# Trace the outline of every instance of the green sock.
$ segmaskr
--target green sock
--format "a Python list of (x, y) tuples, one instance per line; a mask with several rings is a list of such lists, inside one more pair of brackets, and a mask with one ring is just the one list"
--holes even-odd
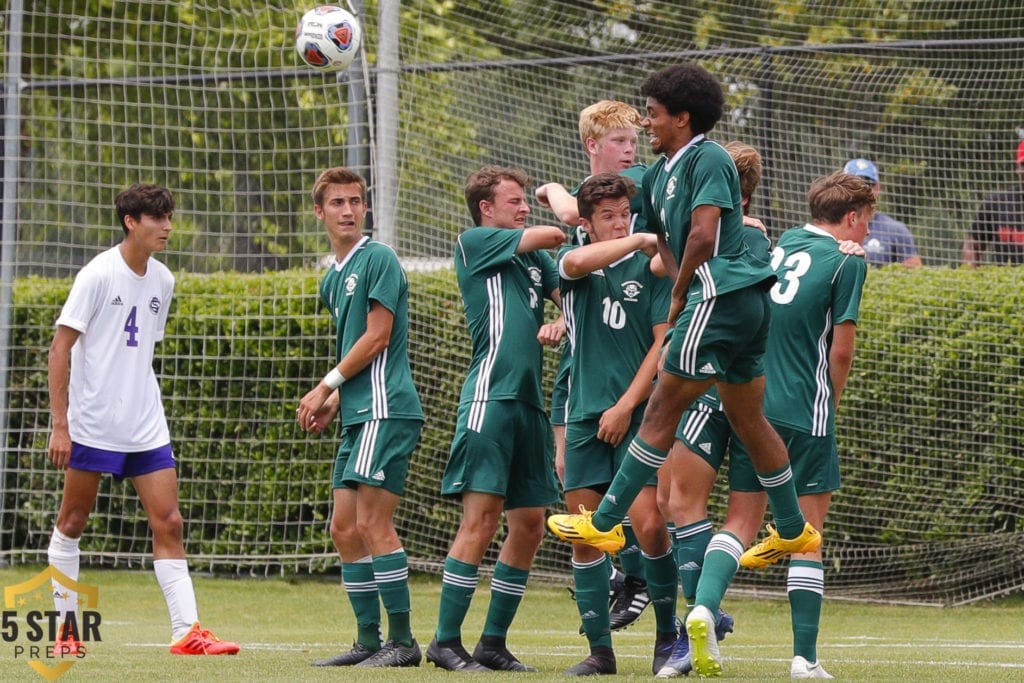
[(787, 577), (787, 588), (790, 605), (793, 635), (793, 654), (801, 656), (813, 663), (817, 661), (816, 645), (819, 629), (824, 587), (824, 577), (823, 566), (821, 562), (801, 560), (791, 560)]
[(590, 648), (601, 646), (611, 648), (610, 621), (608, 596), (610, 583), (607, 565), (612, 564), (608, 555), (589, 564), (577, 564), (574, 560), (572, 564), (574, 579), (576, 604)]
[(657, 472), (666, 459), (667, 452), (653, 447), (642, 441), (638, 436), (628, 446), (627, 453), (592, 519), (595, 528), (602, 531), (608, 531), (625, 518), (629, 508), (643, 488)]
[(787, 463), (784, 467), (776, 471), (765, 473), (758, 472), (757, 476), (768, 497), (772, 514), (776, 528), (782, 538), (789, 539), (800, 535), (804, 531), (805, 519), (799, 506), (790, 465)]
[(441, 642), (461, 639), (461, 627), (470, 606), (478, 581), (478, 566), (465, 563), (448, 556), (445, 560), (436, 634), (436, 639)]
[(677, 630), (675, 625), (678, 575), (674, 555), (671, 549), (659, 557), (649, 557), (644, 555), (645, 574), (647, 578), (647, 588), (656, 617), (656, 632), (661, 633), (671, 633)]
[(674, 549), (682, 595), (686, 600), (688, 604), (693, 604), (699, 579), (704, 562), (704, 558), (707, 547), (712, 535), (712, 527), (709, 519), (704, 519), (697, 522), (676, 528), (674, 538)]
[(381, 619), (379, 593), (374, 576), (372, 560), (368, 557), (353, 563), (342, 563), (342, 575), (343, 583), (357, 622), (357, 642), (368, 649), (375, 651), (381, 647), (380, 637), (381, 633), (380, 625)]
[(642, 579), (644, 578), (643, 567), (643, 562), (639, 545), (634, 531), (627, 516), (623, 521), (623, 529), (625, 537), (625, 545), (619, 552), (617, 556), (621, 567), (624, 574)]
[(373, 557), (373, 572), (383, 606), (388, 615), (388, 641), (395, 641), (411, 647), (413, 639), (410, 624), (410, 596), (408, 582), (408, 566), (407, 557), (402, 547), (395, 551), (386, 555)]
[(523, 597), (530, 571), (512, 567), (499, 561), (496, 563), (491, 582), (490, 602), (483, 630), (483, 635), (505, 638)]
[(716, 618), (723, 598), (739, 566), (739, 559), (744, 550), (743, 544), (732, 534), (726, 531), (721, 531), (713, 535), (709, 543), (695, 597), (695, 603), (707, 607)]

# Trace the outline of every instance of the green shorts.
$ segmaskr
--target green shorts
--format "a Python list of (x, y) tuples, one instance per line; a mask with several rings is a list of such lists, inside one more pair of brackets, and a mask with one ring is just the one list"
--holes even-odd
[(664, 359), (664, 370), (681, 378), (704, 380), (713, 377), (730, 384), (743, 384), (763, 375), (763, 356), (765, 351), (770, 318), (769, 293), (756, 285), (701, 301), (688, 302), (676, 322)]
[[(456, 429), (442, 481), (441, 494), (447, 496), (457, 496), (469, 491), (496, 495), (505, 499), (504, 508), (543, 507), (555, 504), (560, 498), (554, 473), (552, 433), (547, 415), (535, 406), (516, 400), (494, 400), (483, 402), (464, 403), (459, 406)], [(471, 410), (476, 423), (482, 414), (482, 427), (478, 432), (467, 427)]]
[(730, 446), (732, 430), (724, 411), (715, 409), (702, 402), (695, 402), (683, 414), (675, 435), (676, 440), (682, 442), (689, 450), (702, 458), (716, 471), (721, 469)]
[[(838, 490), (840, 486), (839, 459), (835, 434), (819, 437), (781, 425), (773, 425), (786, 446), (789, 456), (797, 495), (801, 496)], [(763, 491), (745, 447), (738, 439), (734, 439), (730, 463), (730, 490), (753, 492)]]
[(551, 425), (561, 426), (566, 425), (566, 415), (567, 411), (570, 365), (571, 357), (567, 345), (562, 353), (559, 365), (557, 369), (552, 392), (550, 411), (550, 421)]
[(360, 484), (383, 488), (399, 496), (403, 495), (410, 456), (419, 443), (422, 421), (405, 419), (388, 419), (384, 420), (373, 420), (343, 428), (341, 445), (338, 450), (333, 475), (333, 488), (357, 488)]
[[(626, 455), (628, 447), (639, 428), (639, 423), (632, 424), (623, 441), (616, 447), (597, 438), (599, 420), (594, 419), (585, 421), (569, 422), (566, 426), (565, 474), (564, 487), (566, 491), (586, 488), (595, 490), (603, 493), (614, 477), (623, 459)], [(657, 473), (654, 473), (646, 485), (657, 485)]]

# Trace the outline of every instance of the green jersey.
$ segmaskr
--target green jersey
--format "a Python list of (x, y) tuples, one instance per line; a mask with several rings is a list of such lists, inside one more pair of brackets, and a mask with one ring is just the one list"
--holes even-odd
[(721, 214), (711, 259), (698, 266), (689, 288), (689, 300), (706, 300), (736, 290), (774, 280), (774, 274), (767, 260), (747, 247), (742, 219), (741, 198), (738, 174), (731, 158), (723, 147), (699, 135), (671, 158), (662, 157), (648, 169), (643, 180), (644, 216), (646, 220), (646, 230), (663, 236), (679, 265), (691, 230), (692, 211), (700, 206), (711, 205), (720, 208)]
[[(619, 172), (619, 174), (632, 180), (636, 188), (637, 192), (630, 200), (631, 225), (630, 232), (645, 231), (645, 220), (643, 214), (643, 179), (647, 168), (644, 164), (638, 163)], [(568, 246), (576, 246), (588, 243), (589, 239), (582, 227), (582, 225), (570, 231)], [(579, 191), (586, 179), (568, 192), (574, 197), (578, 196)]]
[(771, 322), (765, 359), (766, 388), (765, 413), (770, 421), (816, 436), (826, 436), (835, 432), (834, 394), (829, 371), (829, 356), (834, 326), (847, 321), (856, 322), (867, 266), (865, 258), (840, 253), (836, 239), (824, 230), (809, 224), (785, 231), (772, 253), (772, 263), (779, 280), (771, 289)]
[(341, 390), (340, 418), (343, 428), (372, 420), (394, 418), (424, 420), (422, 409), (412, 378), (408, 355), (408, 281), (394, 251), (385, 244), (364, 237), (346, 257), (343, 262), (334, 264), (323, 278), (320, 285), (320, 298), (331, 313), (336, 335), (336, 363), (340, 361), (366, 331), (367, 316), (372, 302), (378, 302), (394, 315), (388, 346), (365, 368), (354, 376), (347, 378)]
[[(571, 352), (569, 394), (567, 422), (597, 419), (625, 393), (654, 341), (653, 326), (666, 322), (670, 302), (671, 282), (666, 278), (655, 276), (651, 271), (649, 257), (638, 250), (614, 263), (579, 279), (562, 278), (563, 310)], [(634, 413), (634, 422), (642, 418), (644, 406), (640, 405)], [(559, 254), (559, 262), (572, 248), (564, 248)]]
[(474, 227), (462, 233), (456, 244), (454, 257), (456, 273), (472, 342), (472, 360), (461, 394), (460, 403), (507, 399), (519, 400), (544, 410), (541, 385), (542, 347), (536, 337), (544, 319), (544, 298), (550, 298), (559, 285), (554, 260), (547, 252), (515, 253), (522, 236), (522, 230), (487, 227)]

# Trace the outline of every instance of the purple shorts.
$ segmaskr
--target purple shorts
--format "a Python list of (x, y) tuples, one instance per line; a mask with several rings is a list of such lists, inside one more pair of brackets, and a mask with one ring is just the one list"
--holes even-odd
[(74, 469), (93, 472), (108, 473), (119, 479), (131, 478), (159, 470), (176, 467), (173, 452), (170, 444), (146, 451), (129, 453), (99, 449), (72, 442), (69, 467)]

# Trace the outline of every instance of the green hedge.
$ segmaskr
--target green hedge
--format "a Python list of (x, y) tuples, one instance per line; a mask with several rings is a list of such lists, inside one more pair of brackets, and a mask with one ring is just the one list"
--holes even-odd
[[(1011, 548), (1020, 540), (1024, 485), (1024, 350), (1024, 269), (991, 267), (973, 270), (887, 268), (871, 271), (865, 290), (855, 364), (840, 413), (839, 427), (844, 483), (828, 519), (834, 571), (842, 573), (838, 557), (863, 573), (867, 554), (899, 580), (929, 580), (937, 562), (907, 548), (958, 547), (941, 555), (954, 565), (970, 559), (975, 539)], [(286, 558), (309, 557), (310, 567), (332, 561), (327, 527), (330, 474), (336, 436), (307, 437), (293, 423), (297, 399), (321, 376), (332, 352), (327, 313), (317, 310), (315, 271), (291, 271), (265, 275), (180, 275), (168, 336), (158, 349), (158, 365), (181, 474), (181, 499), (191, 555), (240, 563), (295, 565)], [(459, 520), (458, 506), (437, 496), (470, 347), (453, 272), (411, 273), (411, 351), (414, 373), (427, 416), (421, 447), (414, 458), (399, 522), (410, 557), (429, 563), (442, 559)], [(16, 284), (10, 395), (11, 401), (3, 548), (16, 553), (44, 549), (56, 508), (59, 477), (45, 461), (47, 429), (46, 353), (55, 319), (71, 282), (30, 279)], [(90, 549), (114, 556), (148, 553), (144, 518), (129, 487), (106, 480), (94, 525)], [(538, 563), (554, 571), (565, 571), (565, 549), (545, 543)], [(721, 501), (714, 501), (712, 519), (721, 519)], [(1006, 555), (1005, 561), (1019, 570), (1019, 562)]]

